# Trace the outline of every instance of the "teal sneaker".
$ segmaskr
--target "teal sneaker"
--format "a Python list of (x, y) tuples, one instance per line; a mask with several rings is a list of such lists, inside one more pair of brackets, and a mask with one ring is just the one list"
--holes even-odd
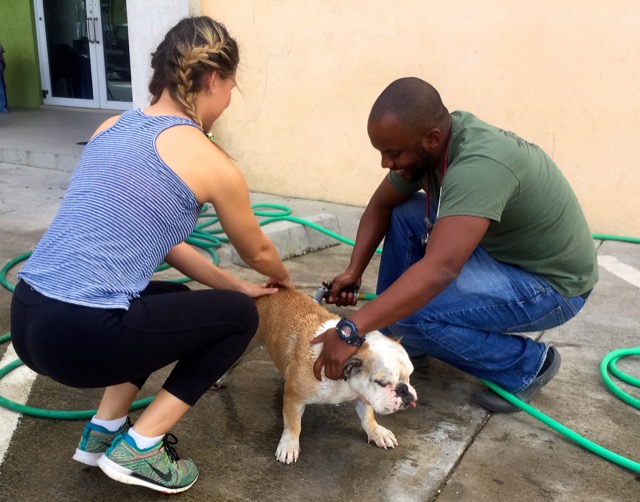
[(78, 447), (72, 458), (77, 461), (90, 466), (97, 466), (97, 459), (104, 454), (109, 447), (116, 436), (124, 433), (132, 426), (129, 417), (124, 424), (119, 430), (113, 432), (99, 425), (94, 424), (90, 422), (86, 424)]
[(194, 484), (198, 477), (198, 469), (192, 460), (181, 460), (173, 447), (178, 442), (173, 434), (166, 434), (161, 442), (151, 448), (139, 450), (131, 437), (126, 433), (116, 437), (110, 447), (103, 456), (98, 459), (98, 466), (111, 478), (119, 482), (147, 487), (165, 493), (178, 493), (186, 490)]

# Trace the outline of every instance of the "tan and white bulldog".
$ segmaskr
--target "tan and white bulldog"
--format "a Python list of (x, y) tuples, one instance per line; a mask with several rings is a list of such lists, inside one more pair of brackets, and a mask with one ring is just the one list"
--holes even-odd
[(314, 301), (311, 297), (298, 290), (282, 289), (275, 294), (260, 297), (255, 300), (259, 314), (260, 321), (255, 341), (266, 346), (270, 356), (284, 380), (283, 410), (284, 430), (276, 452), (277, 461), (289, 464), (298, 460), (300, 451), (299, 440), (301, 429), (301, 419), (306, 405), (315, 403), (336, 404), (356, 399), (356, 409), (369, 440), (382, 448), (395, 447), (398, 443), (393, 433), (376, 422), (374, 413), (389, 414), (403, 408), (416, 407), (417, 395), (409, 380), (413, 366), (404, 348), (397, 342), (377, 331), (366, 334), (366, 341), (345, 365), (345, 380), (335, 381), (325, 378), (319, 381), (314, 376), (313, 365), (322, 348), (322, 344), (310, 344), (311, 340), (337, 323), (339, 318)]

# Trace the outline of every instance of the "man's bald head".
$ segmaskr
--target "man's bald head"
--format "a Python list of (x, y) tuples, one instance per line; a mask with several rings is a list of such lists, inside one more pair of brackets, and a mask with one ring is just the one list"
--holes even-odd
[(412, 129), (419, 134), (423, 134), (431, 128), (442, 126), (449, 115), (447, 108), (443, 104), (441, 98), (437, 90), (427, 82), (415, 77), (406, 77), (394, 81), (385, 89), (374, 103), (369, 116), (369, 124), (378, 121), (389, 113), (395, 116), (400, 123)]

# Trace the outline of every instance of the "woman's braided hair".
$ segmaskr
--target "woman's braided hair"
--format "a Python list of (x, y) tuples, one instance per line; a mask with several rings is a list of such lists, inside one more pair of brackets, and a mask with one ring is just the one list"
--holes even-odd
[(164, 89), (168, 89), (171, 97), (180, 103), (188, 116), (202, 128), (202, 122), (196, 111), (194, 99), (197, 92), (201, 90), (207, 77), (215, 70), (223, 80), (234, 75), (239, 62), (239, 52), (237, 44), (227, 31), (225, 26), (206, 16), (184, 18), (167, 33), (164, 39), (152, 55), (151, 66), (154, 72), (149, 85), (149, 90), (152, 96), (151, 104), (155, 104), (159, 99)]

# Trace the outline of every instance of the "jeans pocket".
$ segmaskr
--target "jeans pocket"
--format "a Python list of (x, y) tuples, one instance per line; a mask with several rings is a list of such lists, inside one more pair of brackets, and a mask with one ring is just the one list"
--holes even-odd
[(551, 311), (539, 318), (530, 322), (523, 324), (514, 326), (505, 331), (505, 333), (519, 333), (541, 331), (557, 327), (565, 322), (565, 318), (561, 306), (557, 306)]

